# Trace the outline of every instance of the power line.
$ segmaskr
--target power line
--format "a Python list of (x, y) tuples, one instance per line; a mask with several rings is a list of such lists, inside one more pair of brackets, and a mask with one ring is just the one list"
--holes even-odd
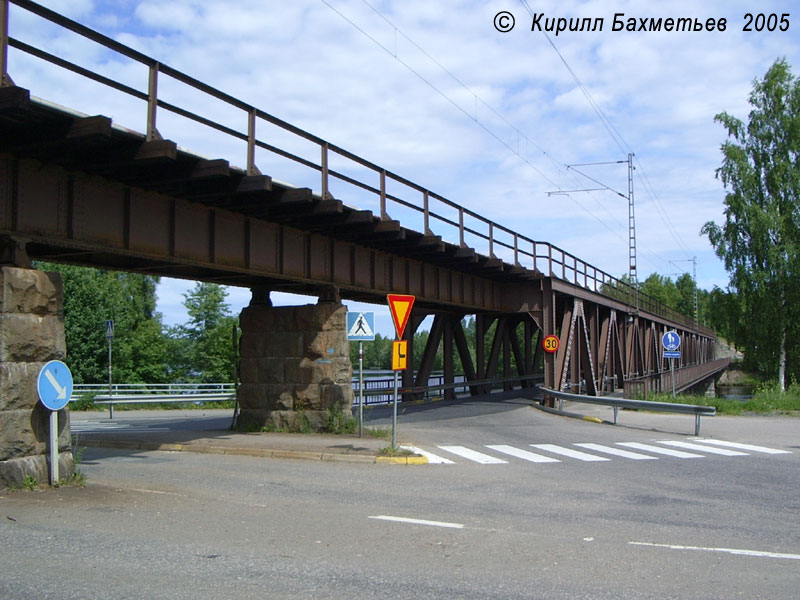
[[(574, 80), (614, 142), (623, 152), (633, 153), (632, 148), (595, 101), (591, 94), (585, 86), (547, 33), (543, 31), (545, 37), (564, 65)], [(637, 156), (636, 162), (642, 174), (642, 179), (645, 184), (644, 188), (649, 197), (653, 200), (655, 206), (671, 235), (688, 256), (691, 254), (686, 245), (680, 237), (675, 228), (647, 176), (640, 160)], [(534, 13), (527, 0), (519, 0), (533, 18)]]
[[(561, 191), (561, 187), (517, 149), (512, 146), (478, 118), (477, 110), (478, 102), (504, 123), (516, 134), (518, 143), (521, 139), (531, 145), (561, 169), (565, 169), (563, 174), (575, 181), (578, 179), (570, 174), (570, 166), (562, 161), (558, 160), (514, 125), (496, 109), (484, 100), (460, 79), (415, 41), (407, 35), (380, 11), (367, 0), (361, 1), (393, 29), (395, 34), (395, 50), (390, 49), (335, 7), (327, 0), (320, 1), (351, 26), (394, 59), (464, 115), (471, 120), (509, 151), (519, 158), (547, 182)], [(445, 73), (463, 89), (475, 98), (476, 108), (474, 116), (400, 57), (397, 52), (396, 40), (398, 35), (406, 40), (423, 55)], [(619, 147), (625, 151), (613, 132), (616, 130), (575, 74), (553, 43), (548, 39), (574, 78), (608, 131)], [(626, 241), (625, 237), (567, 192), (562, 192), (573, 202), (588, 215), (621, 240)], [(592, 196), (618, 226), (623, 227), (618, 219), (599, 198)], [(525, 0), (521, 0), (528, 10), (532, 13)], [(622, 142), (627, 144), (618, 131), (617, 134)], [(656, 257), (660, 261), (667, 262), (663, 259)]]

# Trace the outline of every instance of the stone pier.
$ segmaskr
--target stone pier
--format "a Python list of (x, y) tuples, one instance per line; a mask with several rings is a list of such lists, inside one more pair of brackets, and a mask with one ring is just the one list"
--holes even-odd
[[(30, 475), (40, 483), (49, 482), (49, 411), (39, 402), (36, 384), (40, 370), (48, 360), (64, 360), (66, 352), (63, 312), (63, 288), (60, 274), (3, 266), (0, 272), (0, 487), (18, 486)], [(59, 411), (59, 475), (68, 478), (73, 472), (68, 410)]]
[(346, 308), (338, 301), (322, 301), (315, 305), (272, 307), (268, 293), (254, 292), (253, 301), (239, 316), (242, 332), (240, 344), (240, 428), (248, 431), (268, 426), (278, 429), (321, 431), (325, 429), (331, 417), (337, 415), (352, 416), (353, 389), (351, 385), (352, 373), (346, 329)]

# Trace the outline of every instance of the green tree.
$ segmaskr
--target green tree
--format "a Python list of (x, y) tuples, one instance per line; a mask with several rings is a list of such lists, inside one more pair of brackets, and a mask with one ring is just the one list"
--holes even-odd
[(115, 331), (112, 347), (112, 360), (115, 382), (164, 382), (167, 375), (167, 360), (166, 340), (162, 330), (160, 315), (155, 312), (157, 277), (44, 262), (37, 262), (36, 269), (61, 272), (64, 288), (64, 311), (67, 352), (66, 361), (77, 383), (106, 383), (108, 376), (108, 345), (105, 336), (105, 322), (110, 319), (114, 321)]
[(743, 348), (747, 360), (766, 374), (778, 377), (781, 389), (785, 389), (787, 374), (787, 356), (792, 356), (791, 372), (798, 374), (797, 348), (790, 353), (789, 343), (797, 338), (797, 323), (800, 258), (798, 251), (800, 219), (800, 83), (793, 76), (786, 60), (777, 60), (761, 80), (755, 80), (749, 99), (751, 107), (748, 124), (724, 111), (714, 118), (727, 129), (728, 138), (722, 146), (723, 162), (717, 173), (727, 191), (725, 199), (725, 222), (720, 226), (713, 222), (706, 223), (702, 229), (723, 261), (730, 275), (730, 287), (738, 295), (748, 327), (743, 333)]
[(173, 378), (186, 381), (223, 382), (232, 380), (233, 350), (232, 334), (234, 326), (238, 325), (238, 319), (230, 314), (230, 308), (226, 301), (227, 293), (221, 285), (211, 283), (198, 282), (193, 289), (184, 294), (184, 303), (190, 319), (186, 324), (171, 329), (170, 349), (173, 357)]

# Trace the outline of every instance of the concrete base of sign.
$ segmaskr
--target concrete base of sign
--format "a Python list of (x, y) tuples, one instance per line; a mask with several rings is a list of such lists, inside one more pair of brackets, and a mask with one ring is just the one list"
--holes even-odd
[[(49, 479), (48, 459), (49, 413), (39, 402), (36, 383), (40, 370), (48, 360), (62, 360), (66, 353), (63, 314), (63, 294), (60, 274), (3, 266), (0, 272), (0, 487), (19, 486), (30, 476), (40, 483), (47, 483)], [(61, 410), (58, 421), (59, 429), (60, 473), (62, 478), (71, 476), (73, 472), (68, 410)]]
[(351, 382), (352, 373), (346, 327), (346, 308), (338, 302), (321, 302), (315, 305), (274, 307), (259, 297), (260, 302), (253, 303), (242, 311), (240, 318), (242, 333), (240, 344), (240, 428), (253, 430), (268, 427), (278, 429), (319, 431), (325, 429), (331, 417), (352, 416), (353, 391)]

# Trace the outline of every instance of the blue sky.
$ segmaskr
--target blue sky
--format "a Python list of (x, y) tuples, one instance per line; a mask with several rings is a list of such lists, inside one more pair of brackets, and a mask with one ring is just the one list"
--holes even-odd
[[(700, 287), (725, 286), (728, 277), (699, 228), (708, 220), (722, 221), (724, 189), (715, 178), (725, 131), (713, 119), (722, 110), (746, 119), (752, 79), (762, 76), (776, 59), (784, 56), (800, 74), (800, 16), (789, 16), (789, 31), (742, 32), (746, 12), (792, 13), (794, 0), (750, 1), (556, 0), (527, 1), (532, 10), (549, 18), (604, 18), (604, 30), (551, 33), (533, 32), (525, 3), (520, 1), (420, 0), (243, 0), (234, 4), (191, 0), (46, 0), (41, 3), (190, 75), (368, 159), (531, 238), (550, 242), (618, 277), (627, 271), (627, 202), (610, 191), (549, 196), (548, 192), (595, 187), (565, 165), (624, 160), (628, 151), (636, 154), (635, 194), (639, 279), (653, 272), (674, 276), (691, 268), (695, 256)], [(31, 89), (32, 94), (89, 114), (105, 114), (132, 130), (144, 131), (144, 104), (53, 70), (12, 50), (8, 69), (17, 84)], [(15, 6), (11, 8), (11, 36), (43, 44), (59, 55), (145, 90), (147, 73), (141, 66), (109, 56), (89, 43), (54, 31)], [(243, 145), (159, 114), (160, 133), (190, 150), (244, 165)], [(726, 32), (612, 32), (614, 13), (640, 18), (727, 18)], [(193, 96), (162, 78), (160, 92), (242, 129), (242, 116)], [(159, 308), (168, 324), (183, 322), (182, 293), (193, 284), (165, 279), (159, 289)], [(259, 168), (274, 178), (319, 190), (318, 177), (258, 155)], [(627, 172), (623, 164), (581, 169), (615, 190), (627, 192)], [(500, 33), (493, 26), (494, 15), (509, 10), (518, 22), (513, 32)], [(374, 209), (363, 196), (343, 188), (333, 193), (351, 206)], [(250, 299), (248, 290), (230, 289), (229, 301), (236, 312)], [(388, 308), (372, 307), (378, 314), (378, 330), (389, 334)], [(563, 62), (569, 65), (607, 121), (603, 122)], [(309, 301), (279, 295), (278, 303)]]

